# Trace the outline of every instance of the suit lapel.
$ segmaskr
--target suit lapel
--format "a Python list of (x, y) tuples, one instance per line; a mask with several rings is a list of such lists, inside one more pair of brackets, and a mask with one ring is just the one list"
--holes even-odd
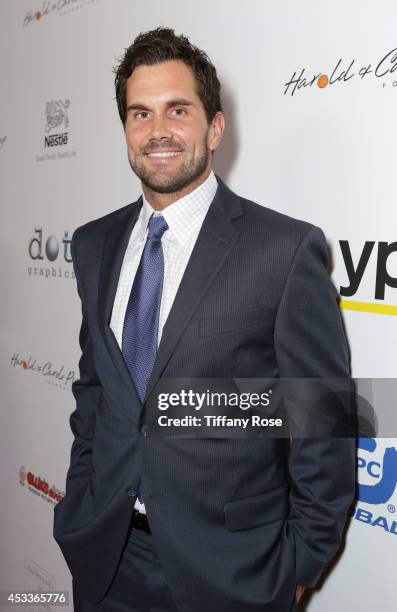
[[(131, 398), (139, 407), (140, 401), (126, 365), (121, 351), (115, 336), (110, 327), (111, 315), (124, 256), (132, 230), (138, 218), (142, 205), (142, 196), (136, 202), (122, 210), (116, 222), (112, 225), (105, 238), (99, 283), (98, 298), (98, 316), (100, 328), (103, 334), (106, 345), (115, 366), (121, 378), (130, 400), (127, 404), (131, 405)], [(138, 410), (134, 411), (130, 410), (127, 415), (138, 425), (140, 415)]]

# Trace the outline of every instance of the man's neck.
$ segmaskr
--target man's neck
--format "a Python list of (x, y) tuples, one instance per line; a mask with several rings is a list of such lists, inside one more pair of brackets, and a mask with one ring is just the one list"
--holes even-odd
[(152, 190), (142, 183), (142, 187), (146, 200), (154, 210), (159, 211), (163, 210), (168, 206), (173, 203), (192, 192), (204, 182), (208, 177), (212, 168), (208, 168), (203, 174), (194, 181), (181, 190), (171, 193), (159, 193)]

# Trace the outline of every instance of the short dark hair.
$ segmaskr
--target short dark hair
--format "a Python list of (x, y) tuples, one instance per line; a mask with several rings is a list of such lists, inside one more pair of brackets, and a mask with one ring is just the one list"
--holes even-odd
[(126, 91), (126, 82), (136, 67), (142, 65), (153, 65), (172, 60), (181, 60), (192, 70), (196, 83), (197, 93), (203, 104), (208, 122), (210, 123), (218, 111), (222, 111), (222, 106), (220, 94), (220, 83), (214, 66), (205, 52), (190, 43), (187, 37), (183, 35), (176, 35), (173, 29), (160, 27), (153, 30), (140, 33), (135, 39), (131, 46), (127, 48), (118, 66), (114, 69), (115, 75), (116, 100), (121, 121), (125, 125), (127, 114)]

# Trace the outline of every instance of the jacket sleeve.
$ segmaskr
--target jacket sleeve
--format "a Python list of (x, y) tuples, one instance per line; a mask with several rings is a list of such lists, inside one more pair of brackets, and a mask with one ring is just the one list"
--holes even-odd
[(71, 251), (79, 296), (81, 300), (82, 314), (82, 320), (79, 338), (81, 350), (81, 356), (79, 362), (79, 379), (73, 382), (72, 391), (76, 404), (75, 410), (70, 415), (70, 425), (74, 438), (71, 449), (70, 462), (66, 480), (66, 493), (77, 484), (81, 483), (93, 471), (92, 460), (92, 447), (95, 428), (95, 422), (96, 408), (100, 398), (102, 390), (101, 384), (96, 372), (93, 357), (93, 350), (87, 316), (86, 300), (79, 268), (78, 241), (79, 232), (77, 229), (72, 236)]
[[(296, 251), (279, 306), (275, 327), (275, 349), (281, 378), (312, 378), (345, 379), (350, 384), (348, 348), (336, 299), (336, 291), (329, 277), (327, 269), (327, 243), (321, 228), (311, 226)], [(291, 481), (288, 527), (295, 541), (297, 582), (308, 587), (314, 586), (325, 568), (340, 546), (348, 511), (354, 499), (355, 487), (355, 458), (356, 442), (354, 437), (296, 437), (292, 435), (289, 457), (289, 470)], [(302, 407), (286, 403), (288, 419), (293, 421)]]

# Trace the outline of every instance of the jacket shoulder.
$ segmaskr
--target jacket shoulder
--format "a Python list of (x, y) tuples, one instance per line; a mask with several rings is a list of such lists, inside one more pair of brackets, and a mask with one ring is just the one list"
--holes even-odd
[(306, 221), (287, 215), (269, 207), (247, 199), (236, 193), (227, 186), (219, 176), (216, 176), (218, 182), (220, 198), (225, 202), (223, 210), (227, 210), (231, 204), (238, 217), (242, 211), (244, 218), (245, 230), (251, 234), (253, 238), (258, 237), (273, 236), (277, 239), (290, 237), (292, 241), (301, 239), (310, 233), (313, 228), (321, 229)]
[(246, 230), (254, 241), (266, 242), (268, 244), (276, 245), (283, 250), (285, 256), (288, 252), (292, 258), (299, 247), (307, 238), (313, 234), (317, 235), (324, 244), (326, 244), (326, 240), (322, 229), (311, 223), (288, 215), (268, 207), (240, 197), (241, 204), (244, 211)]
[(258, 223), (263, 228), (264, 225), (273, 231), (285, 233), (286, 232), (296, 235), (305, 235), (315, 226), (311, 223), (298, 218), (296, 218), (266, 206), (241, 197), (240, 198), (244, 211), (247, 216), (247, 220), (253, 223)]
[(89, 221), (76, 228), (73, 234), (72, 239), (73, 243), (84, 241), (95, 242), (100, 241), (103, 239), (107, 232), (115, 223), (123, 220), (123, 218), (127, 219), (132, 213), (135, 207), (139, 205), (140, 197), (138, 200), (95, 219)]

